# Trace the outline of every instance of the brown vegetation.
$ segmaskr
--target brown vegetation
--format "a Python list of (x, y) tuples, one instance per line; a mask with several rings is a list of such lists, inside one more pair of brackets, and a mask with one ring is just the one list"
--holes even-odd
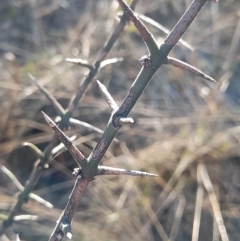
[[(183, 240), (202, 241), (209, 240), (238, 241), (240, 236), (239, 214), (238, 207), (240, 199), (239, 130), (238, 91), (239, 65), (239, 4), (238, 0), (208, 2), (167, 59), (149, 58), (147, 49), (134, 25), (128, 22), (123, 32), (122, 27), (118, 19), (122, 14), (117, 1), (34, 1), (13, 2), (0, 1), (1, 20), (0, 53), (2, 79), (0, 81), (0, 121), (1, 141), (0, 200), (3, 240), (16, 239), (16, 233), (23, 240), (47, 240), (67, 202), (75, 181), (72, 171), (77, 165), (70, 154), (63, 149), (63, 145), (58, 145), (57, 138), (52, 139), (53, 132), (46, 124), (41, 114), (42, 110), (55, 121), (81, 152), (73, 149), (75, 160), (82, 161), (91, 154), (99, 139), (110, 117), (109, 106), (116, 113), (142, 66), (149, 71), (157, 72), (131, 112), (131, 118), (127, 118), (128, 113), (123, 108), (115, 122), (116, 127), (123, 126), (108, 150), (104, 146), (93, 154), (98, 165), (104, 153), (103, 166), (88, 173), (84, 165), (78, 162), (85, 177), (105, 174), (158, 175), (152, 178), (121, 176), (99, 177), (88, 185), (82, 198), (72, 223), (73, 240), (164, 240), (179, 241)], [(140, 1), (136, 6), (136, 14), (154, 35), (158, 45), (162, 43), (168, 29), (172, 29), (189, 5), (191, 1)], [(148, 38), (151, 34), (142, 27), (141, 22), (136, 22), (152, 56), (155, 50), (154, 39)], [(121, 33), (113, 47), (105, 44), (108, 37)], [(35, 194), (26, 199), (24, 187), (25, 183)], [(71, 232), (67, 219), (65, 230), (67, 235)], [(167, 37), (166, 44), (176, 39)], [(105, 166), (117, 167), (126, 169), (112, 169)], [(17, 199), (20, 205), (13, 209)], [(78, 93), (71, 103), (73, 93)], [(142, 172), (128, 172), (135, 169)], [(109, 105), (104, 102), (101, 92)], [(9, 222), (8, 229), (3, 228)], [(164, 65), (157, 71), (160, 64)]]

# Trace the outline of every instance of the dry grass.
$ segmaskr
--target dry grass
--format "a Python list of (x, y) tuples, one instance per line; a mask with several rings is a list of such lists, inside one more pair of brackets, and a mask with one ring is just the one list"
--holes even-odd
[[(188, 240), (197, 241), (196, 234), (199, 227), (199, 241), (221, 240), (219, 232), (219, 217), (215, 224), (216, 212), (223, 218), (229, 240), (238, 241), (240, 236), (240, 216), (238, 208), (240, 197), (239, 143), (240, 139), (238, 100), (239, 58), (239, 28), (239, 1), (229, 0), (207, 5), (184, 36), (185, 40), (194, 47), (196, 51), (191, 51), (180, 45), (175, 48), (171, 55), (195, 66), (216, 79), (221, 84), (218, 86), (204, 81), (188, 73), (165, 65), (155, 76), (131, 114), (136, 122), (132, 127), (124, 127), (117, 137), (121, 143), (114, 143), (103, 160), (104, 164), (113, 166), (146, 171), (158, 174), (159, 178), (101, 177), (91, 183), (82, 201), (73, 223), (74, 240), (116, 240), (177, 241)], [(36, 144), (40, 149), (44, 149), (53, 134), (45, 124), (39, 110), (43, 110), (51, 117), (57, 116), (53, 109), (26, 76), (30, 71), (59, 101), (65, 107), (86, 73), (86, 69), (66, 63), (63, 59), (77, 57), (93, 61), (115, 25), (118, 8), (117, 1), (62, 1), (60, 6), (58, 1), (27, 1), (16, 4), (1, 2), (0, 63), (1, 72), (0, 89), (0, 130), (1, 136), (0, 147), (1, 163), (7, 166), (18, 178), (22, 184), (28, 179), (36, 158), (35, 154), (21, 144), (26, 141)], [(50, 168), (46, 170), (35, 190), (36, 194), (53, 203), (55, 209), (49, 210), (33, 201), (24, 205), (22, 212), (40, 216), (38, 221), (18, 221), (14, 226), (14, 230), (20, 234), (20, 240), (46, 240), (51, 232), (59, 215), (67, 200), (74, 181), (71, 175), (74, 164), (68, 153), (63, 153), (52, 162)], [(111, 52), (110, 57), (123, 57), (124, 61), (106, 68), (98, 74), (98, 79), (106, 85), (118, 104), (125, 96), (134, 78), (141, 67), (137, 60), (146, 53), (145, 47), (133, 26), (129, 25)], [(93, 83), (87, 93), (78, 109), (74, 113), (74, 117), (87, 122), (100, 128), (104, 128), (110, 115), (108, 107), (102, 98), (97, 87), (97, 83)], [(136, 10), (158, 21), (167, 28), (171, 29), (191, 1), (155, 1), (141, 1)], [(85, 154), (89, 154), (100, 135), (87, 129), (75, 127), (68, 131), (69, 136), (76, 134), (78, 138), (78, 147)], [(6, 213), (16, 198), (16, 187), (1, 173), (0, 205), (1, 213)], [(207, 170), (214, 190), (214, 199), (205, 190), (203, 200), (201, 195), (201, 175), (196, 171), (203, 162)], [(153, 29), (154, 34), (159, 37), (159, 44), (165, 35)]]

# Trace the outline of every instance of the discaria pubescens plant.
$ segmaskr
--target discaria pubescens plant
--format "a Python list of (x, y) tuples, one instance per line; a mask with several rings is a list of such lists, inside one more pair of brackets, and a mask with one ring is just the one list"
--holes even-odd
[[(168, 56), (170, 52), (179, 41), (184, 42), (180, 39), (202, 8), (209, 0), (194, 0), (178, 22), (159, 47), (153, 35), (146, 27), (142, 21), (148, 20), (133, 11), (138, 1), (139, 0), (133, 0), (129, 8), (126, 2), (122, 0), (118, 0), (124, 12), (118, 24), (106, 44), (100, 52), (96, 61), (92, 66), (87, 60), (77, 59), (66, 59), (66, 61), (88, 68), (89, 72), (83, 83), (78, 89), (76, 94), (72, 99), (66, 111), (51, 94), (42, 86), (38, 83), (32, 75), (28, 75), (50, 102), (57, 112), (59, 116), (58, 126), (44, 112), (43, 115), (46, 121), (55, 132), (55, 134), (43, 153), (36, 146), (28, 144), (39, 155), (39, 163), (35, 168), (25, 188), (20, 187), (21, 192), (15, 205), (0, 229), (0, 235), (4, 234), (8, 228), (12, 225), (14, 218), (27, 198), (31, 196), (31, 192), (38, 181), (42, 173), (57, 152), (52, 151), (57, 145), (59, 150), (64, 147), (62, 145), (58, 146), (58, 139), (62, 142), (71, 154), (78, 165), (73, 174), (77, 178), (68, 202), (60, 217), (54, 230), (53, 231), (49, 240), (62, 240), (65, 236), (70, 239), (74, 235), (71, 231), (71, 223), (82, 196), (89, 183), (99, 175), (120, 175), (143, 176), (153, 177), (157, 175), (149, 173), (112, 167), (100, 166), (101, 160), (119, 131), (123, 125), (129, 125), (134, 122), (132, 118), (128, 117), (131, 110), (134, 106), (156, 72), (163, 64), (172, 66), (186, 70), (211, 82), (216, 82), (215, 80), (196, 68), (177, 59)], [(89, 86), (93, 81), (100, 70), (106, 66), (123, 60), (118, 58), (109, 59), (105, 59), (114, 44), (130, 18), (140, 34), (146, 46), (149, 54), (138, 60), (142, 64), (142, 68), (134, 81), (127, 95), (119, 107), (105, 86), (99, 81), (96, 82), (104, 98), (108, 104), (112, 112), (111, 116), (104, 131), (88, 124), (71, 118), (73, 112), (81, 101)], [(67, 137), (62, 130), (64, 130), (69, 126), (73, 124), (90, 128), (94, 131), (102, 133), (102, 135), (89, 157), (85, 157), (77, 147), (72, 143), (72, 139)], [(225, 230), (219, 223), (220, 232), (223, 241), (228, 240)], [(204, 166), (199, 166), (199, 175), (208, 175), (204, 171)], [(215, 212), (218, 212), (216, 208)]]

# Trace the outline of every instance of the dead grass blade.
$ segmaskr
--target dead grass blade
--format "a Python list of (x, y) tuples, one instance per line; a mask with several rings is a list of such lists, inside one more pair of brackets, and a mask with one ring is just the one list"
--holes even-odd
[(197, 171), (197, 178), (198, 186), (197, 190), (196, 199), (195, 209), (194, 218), (192, 234), (192, 241), (198, 241), (199, 236), (199, 232), (201, 217), (202, 206), (204, 193), (203, 184), (200, 173), (200, 167), (198, 164)]
[(214, 217), (218, 226), (218, 227), (222, 241), (229, 241), (228, 235), (226, 229), (223, 218), (221, 213), (221, 209), (218, 201), (211, 181), (207, 170), (205, 165), (202, 163), (203, 164), (199, 164), (199, 169), (201, 176), (203, 184), (208, 193), (209, 198), (212, 208)]
[(180, 195), (179, 196), (179, 202), (174, 219), (171, 231), (169, 237), (169, 241), (174, 241), (176, 240), (178, 231), (182, 217), (186, 203), (186, 200), (184, 196)]

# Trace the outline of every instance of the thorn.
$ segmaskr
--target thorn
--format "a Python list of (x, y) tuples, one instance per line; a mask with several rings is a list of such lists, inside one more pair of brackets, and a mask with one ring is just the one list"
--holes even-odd
[[(58, 156), (63, 151), (67, 150), (67, 149), (63, 143), (60, 143), (60, 144), (54, 147), (51, 152), (52, 156), (52, 159), (55, 159), (57, 155)], [(77, 136), (78, 135), (74, 135), (68, 139), (72, 140), (70, 141), (72, 141), (76, 140)]]
[(109, 65), (123, 61), (123, 58), (111, 58), (113, 59), (108, 59), (101, 62), (100, 66), (100, 70), (101, 69)]
[(16, 237), (16, 241), (20, 241), (19, 234), (17, 232)]
[(90, 64), (89, 63), (87, 60), (80, 59), (70, 58), (66, 58), (65, 61), (68, 62), (80, 65), (84, 67), (86, 67), (90, 69), (93, 69), (93, 66)]
[(108, 91), (106, 87), (98, 80), (97, 79), (97, 83), (100, 90), (104, 98), (112, 110), (114, 111), (118, 109), (118, 106), (111, 95)]
[(42, 110), (42, 113), (46, 121), (49, 125), (55, 132), (55, 133), (58, 138), (65, 146), (73, 157), (76, 162), (79, 165), (77, 166), (81, 166), (82, 162), (86, 160), (84, 156), (81, 152), (72, 142), (70, 138), (66, 135), (64, 133), (51, 119), (52, 118), (48, 117)]
[(50, 117), (42, 111), (41, 112), (44, 118), (50, 127), (52, 128), (56, 127), (56, 124), (52, 121)]
[(37, 195), (33, 193), (30, 193), (29, 196), (30, 198), (38, 202), (43, 205), (44, 205), (50, 209), (54, 208), (53, 207), (53, 205), (49, 202), (45, 200)]
[(14, 221), (27, 220), (37, 220), (40, 218), (36, 215), (16, 215), (18, 216), (14, 216)]
[(122, 125), (126, 125), (127, 123), (127, 125), (135, 123), (134, 122), (134, 120), (133, 119), (129, 117), (125, 118), (124, 117), (119, 119), (119, 123)]
[(68, 232), (67, 231), (66, 235), (68, 239), (72, 239), (72, 233)]
[(98, 175), (123, 175), (138, 176), (155, 177), (159, 176), (158, 175), (150, 173), (138, 171), (132, 170), (123, 169), (119, 168), (116, 168), (104, 166), (99, 166), (98, 169)]
[(178, 68), (180, 68), (189, 72), (193, 74), (206, 80), (211, 82), (219, 84), (218, 83), (215, 79), (214, 79), (195, 67), (180, 60), (170, 57), (168, 57), (165, 62), (164, 64), (168, 64)]

